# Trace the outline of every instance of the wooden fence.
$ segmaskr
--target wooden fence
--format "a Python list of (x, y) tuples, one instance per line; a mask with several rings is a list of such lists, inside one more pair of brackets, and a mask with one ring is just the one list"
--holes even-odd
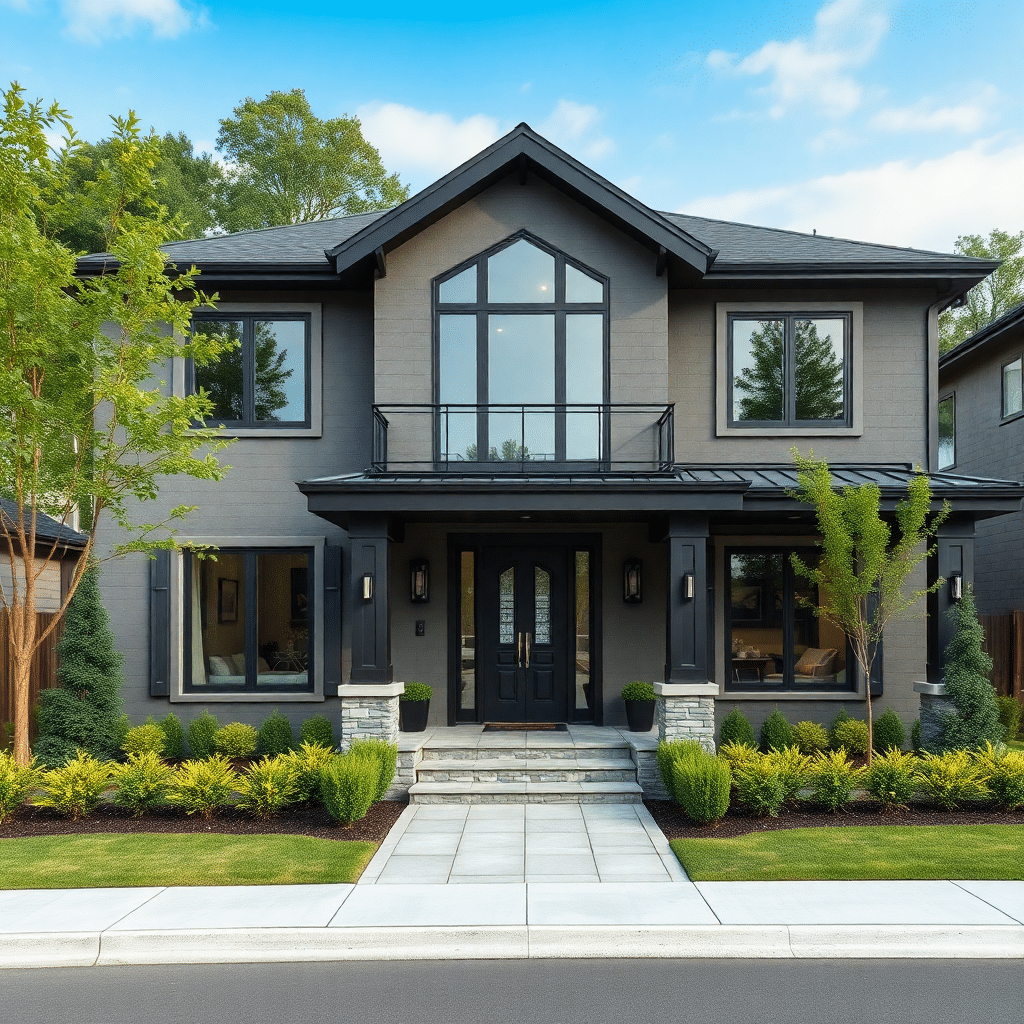
[(992, 682), (998, 693), (1013, 696), (1020, 700), (1024, 691), (1024, 609), (1008, 613), (995, 615), (984, 615), (979, 618), (985, 632), (986, 641), (985, 648), (993, 660)]
[[(0, 611), (0, 729), (14, 720), (13, 665), (8, 637), (9, 617), (7, 611)], [(37, 650), (33, 662), (30, 686), (30, 706), (34, 707), (37, 702), (39, 690), (56, 685), (56, 668), (57, 664), (56, 647), (61, 630), (60, 625)], [(49, 626), (55, 616), (40, 612), (37, 616), (37, 628), (41, 631)], [(3, 744), (7, 735), (0, 735), (0, 748)], [(35, 734), (34, 715), (31, 735)]]

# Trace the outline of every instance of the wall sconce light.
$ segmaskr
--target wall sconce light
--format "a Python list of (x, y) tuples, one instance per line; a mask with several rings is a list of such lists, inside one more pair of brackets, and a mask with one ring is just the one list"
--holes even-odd
[(949, 578), (949, 590), (951, 600), (958, 601), (962, 599), (963, 595), (963, 577), (961, 573), (952, 573)]
[(624, 562), (623, 573), (623, 581), (624, 585), (623, 596), (624, 603), (637, 604), (642, 603), (642, 561), (638, 559), (628, 559)]
[(427, 603), (429, 599), (429, 562), (425, 559), (415, 559), (410, 561), (410, 582), (411, 586), (410, 599), (412, 603)]
[(682, 590), (682, 597), (685, 599), (693, 599), (695, 595), (695, 578), (693, 573), (684, 573), (681, 578)]
[(362, 598), (364, 602), (370, 602), (373, 598), (373, 576), (368, 573), (362, 576)]

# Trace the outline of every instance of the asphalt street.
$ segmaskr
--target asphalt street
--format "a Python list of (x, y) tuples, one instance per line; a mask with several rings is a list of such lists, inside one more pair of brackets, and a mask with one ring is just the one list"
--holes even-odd
[(543, 960), (314, 963), (43, 969), (0, 971), (0, 1021), (22, 1024), (285, 1024), (619, 1024), (678, 1022), (714, 1024), (1019, 1024), (1024, 1018), (1024, 973), (1018, 960), (758, 960), (630, 960)]

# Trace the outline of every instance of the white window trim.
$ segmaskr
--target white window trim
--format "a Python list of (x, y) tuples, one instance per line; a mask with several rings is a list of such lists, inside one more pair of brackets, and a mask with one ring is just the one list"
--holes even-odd
[[(302, 313), (310, 315), (310, 427), (270, 428), (251, 427), (241, 428), (225, 427), (222, 432), (225, 437), (248, 438), (318, 438), (322, 436), (323, 405), (322, 397), (323, 333), (322, 304), (305, 302), (220, 302), (215, 306), (198, 306), (194, 313), (243, 313), (247, 314)], [(185, 396), (185, 359), (174, 358), (172, 392), (177, 396)]]
[(323, 702), (325, 658), (324, 629), (324, 555), (326, 544), (326, 536), (205, 536), (179, 537), (180, 544), (210, 545), (221, 548), (265, 549), (286, 548), (313, 548), (314, 638), (314, 655), (313, 660), (314, 690), (306, 693), (220, 693), (186, 692), (184, 688), (185, 661), (184, 654), (186, 608), (184, 559), (187, 553), (180, 551), (171, 559), (170, 591), (173, 597), (170, 610), (171, 654), (170, 676), (171, 682), (170, 703), (296, 703)]
[[(863, 435), (863, 302), (844, 300), (832, 302), (781, 302), (768, 299), (761, 302), (716, 302), (716, 436), (756, 438), (761, 437), (847, 437)], [(729, 424), (729, 314), (752, 313), (843, 313), (851, 315), (850, 378), (851, 425), (830, 427), (815, 422), (804, 427), (785, 426), (775, 427), (740, 427)]]

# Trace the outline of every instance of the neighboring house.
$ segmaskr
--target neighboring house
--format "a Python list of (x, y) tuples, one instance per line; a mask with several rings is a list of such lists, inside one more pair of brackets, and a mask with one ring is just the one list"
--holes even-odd
[[(939, 431), (938, 468), (952, 471), (1008, 479), (1024, 479), (1024, 303), (990, 323), (939, 358)], [(996, 615), (1024, 608), (1024, 518), (1018, 509), (1013, 514), (977, 523), (975, 551), (975, 585), (979, 614)]]
[[(184, 539), (219, 545), (218, 560), (132, 556), (105, 567), (102, 591), (125, 657), (126, 710), (136, 722), (172, 708), (187, 719), (207, 706), (221, 719), (256, 722), (276, 706), (298, 721), (319, 710), (339, 718), (339, 704), (370, 714), (362, 698), (393, 694), (392, 680), (432, 683), (431, 722), (624, 722), (620, 688), (633, 679), (657, 681), (663, 690), (720, 717), (738, 705), (757, 724), (777, 706), (791, 719), (829, 720), (841, 706), (863, 717), (865, 689), (842, 636), (799, 602), (818, 596), (793, 574), (788, 555), (816, 545), (813, 512), (792, 499), (791, 445), (828, 459), (839, 483), (878, 482), (890, 512), (916, 465), (931, 470), (936, 502), (953, 506), (927, 574), (970, 573), (974, 521), (1018, 509), (1024, 486), (937, 471), (937, 314), (998, 266), (995, 262), (652, 211), (523, 125), (392, 211), (169, 244), (172, 261), (201, 268), (204, 289), (221, 295), (216, 309), (196, 313), (197, 329), (237, 337), (241, 346), (215, 369), (168, 368), (170, 388), (205, 387), (235, 443), (222, 458), (233, 467), (221, 483), (167, 479), (160, 505), (197, 504)], [(910, 617), (890, 626), (873, 691), (908, 722), (918, 713), (914, 682), (938, 678), (944, 617)], [(99, 537), (102, 550), (118, 539), (108, 524)], [(945, 588), (931, 601), (935, 613), (949, 605)], [(100, 255), (80, 261), (85, 274), (103, 263)]]

